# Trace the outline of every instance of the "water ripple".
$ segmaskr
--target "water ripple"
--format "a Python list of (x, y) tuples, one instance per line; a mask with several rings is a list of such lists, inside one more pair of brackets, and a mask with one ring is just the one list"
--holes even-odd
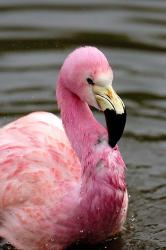
[[(18, 39), (14, 38), (6, 39), (0, 39), (0, 52), (8, 51), (12, 51), (31, 50), (29, 51), (35, 50), (48, 49), (46, 50), (53, 49), (57, 49), (76, 46), (79, 44), (86, 45), (86, 44), (106, 47), (119, 48), (125, 48), (129, 50), (151, 51), (162, 52), (166, 52), (166, 48), (164, 45), (163, 47), (152, 44), (146, 43), (142, 41), (138, 41), (125, 34), (121, 33), (117, 33), (91, 32), (71, 32), (69, 37), (48, 38), (42, 37), (41, 39), (31, 38)], [(63, 30), (63, 33), (67, 35), (68, 31)]]

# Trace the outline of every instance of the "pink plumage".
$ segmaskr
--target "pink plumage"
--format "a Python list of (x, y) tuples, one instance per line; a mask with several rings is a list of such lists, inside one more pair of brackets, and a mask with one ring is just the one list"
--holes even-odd
[(45, 112), (35, 112), (19, 119), (7, 125), (0, 130), (0, 236), (5, 238), (18, 249), (27, 250), (47, 250), (51, 249), (60, 250), (79, 240), (94, 243), (101, 241), (121, 231), (126, 217), (128, 199), (125, 181), (125, 165), (122, 159), (117, 145), (111, 148), (108, 142), (108, 136), (110, 136), (105, 128), (97, 122), (87, 104), (91, 105), (103, 111), (105, 106), (112, 107), (111, 102), (115, 108), (121, 116), (121, 105), (116, 95), (114, 99), (114, 92), (109, 93), (109, 104), (100, 92), (96, 94), (95, 87), (104, 88), (112, 85), (112, 71), (103, 53), (94, 47), (84, 47), (76, 50), (67, 57), (60, 71), (57, 84), (57, 98), (61, 113), (62, 121), (55, 115)]

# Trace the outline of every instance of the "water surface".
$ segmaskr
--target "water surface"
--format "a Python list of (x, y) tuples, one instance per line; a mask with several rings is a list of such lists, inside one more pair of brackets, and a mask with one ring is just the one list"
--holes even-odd
[[(124, 135), (119, 144), (127, 166), (127, 180), (130, 197), (128, 218), (125, 231), (115, 239), (98, 246), (92, 249), (113, 249), (120, 250), (137, 249), (166, 249), (166, 243), (165, 225), (164, 218), (166, 213), (165, 209), (166, 191), (165, 185), (166, 147), (166, 55), (166, 1), (142, 0), (138, 1), (108, 0), (76, 0), (69, 1), (61, 0), (57, 1), (49, 0), (0, 0), (0, 126), (32, 111), (41, 110), (48, 111), (59, 114), (55, 100), (55, 83), (58, 71), (64, 59), (69, 52), (76, 47), (89, 44), (99, 47), (107, 56), (114, 70), (114, 86), (126, 104), (128, 113), (128, 119)], [(103, 123), (103, 115), (96, 113), (98, 119)], [(76, 246), (77, 250), (84, 249), (86, 247)], [(7, 245), (0, 248), (2, 249), (11, 248)], [(92, 248), (87, 245), (86, 250)]]

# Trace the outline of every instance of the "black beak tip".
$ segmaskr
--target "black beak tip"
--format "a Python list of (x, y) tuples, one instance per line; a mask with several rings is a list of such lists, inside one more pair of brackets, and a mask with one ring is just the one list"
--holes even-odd
[(108, 141), (110, 146), (111, 146), (113, 149), (121, 137), (123, 133), (126, 122), (126, 118), (127, 114), (125, 109), (123, 114), (115, 114), (117, 113), (113, 110), (106, 109), (104, 112), (105, 116), (106, 122), (108, 133), (109, 141)]

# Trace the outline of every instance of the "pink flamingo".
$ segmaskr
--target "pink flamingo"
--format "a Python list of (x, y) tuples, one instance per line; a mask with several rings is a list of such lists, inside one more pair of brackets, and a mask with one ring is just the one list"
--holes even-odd
[[(65, 61), (60, 71), (57, 84), (57, 98), (61, 113), (62, 121), (54, 115), (46, 112), (34, 112), (7, 125), (0, 130), (0, 236), (6, 239), (18, 249), (28, 250), (63, 249), (74, 242), (83, 240), (90, 243), (97, 243), (121, 231), (126, 217), (128, 198), (125, 180), (125, 166), (118, 148), (116, 144), (123, 132), (126, 116), (124, 105), (112, 87), (113, 73), (104, 54), (95, 47), (82, 47), (71, 53)], [(88, 105), (95, 107), (104, 112), (106, 118), (107, 130), (96, 121)]]

